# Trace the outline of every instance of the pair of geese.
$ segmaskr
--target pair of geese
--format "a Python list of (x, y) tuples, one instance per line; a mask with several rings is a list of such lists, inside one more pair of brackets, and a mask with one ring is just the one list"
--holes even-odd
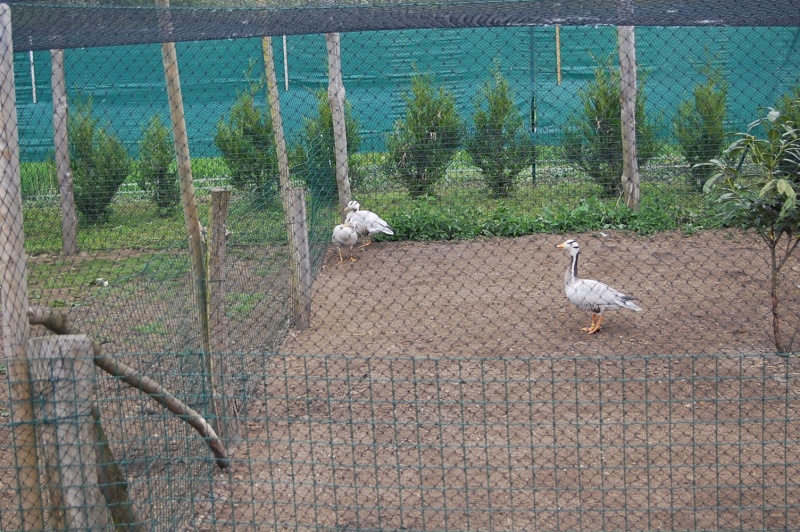
[[(569, 239), (556, 247), (567, 250), (571, 256), (571, 263), (566, 272), (564, 284), (566, 296), (578, 309), (592, 313), (591, 326), (580, 329), (589, 334), (594, 334), (600, 330), (603, 319), (603, 312), (621, 309), (629, 309), (637, 312), (642, 310), (633, 302), (637, 299), (625, 294), (597, 280), (583, 279), (578, 276), (578, 259), (580, 252), (580, 246), (576, 240)], [(394, 234), (389, 224), (371, 211), (361, 210), (358, 202), (350, 201), (345, 209), (347, 213), (345, 222), (334, 228), (332, 240), (339, 250), (340, 263), (344, 262), (341, 248), (350, 247), (350, 261), (356, 260), (352, 255), (352, 250), (360, 234), (368, 238), (364, 246), (371, 244), (370, 237), (378, 233)]]
[(354, 263), (357, 259), (352, 254), (353, 248), (357, 242), (360, 235), (366, 238), (363, 248), (371, 244), (371, 237), (379, 233), (394, 235), (393, 231), (389, 224), (374, 212), (360, 209), (360, 204), (356, 201), (350, 201), (344, 210), (345, 215), (345, 222), (334, 227), (332, 237), (332, 241), (337, 248), (340, 258), (340, 263), (344, 262), (342, 251), (345, 247), (349, 248), (349, 260)]

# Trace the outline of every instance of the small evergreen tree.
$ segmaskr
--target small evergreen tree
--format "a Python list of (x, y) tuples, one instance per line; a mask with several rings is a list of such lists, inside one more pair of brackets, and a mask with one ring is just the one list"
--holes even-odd
[(264, 112), (256, 105), (255, 100), (259, 87), (251, 83), (249, 90), (240, 93), (232, 107), (227, 121), (222, 117), (217, 124), (217, 130), (214, 141), (230, 171), (230, 181), (234, 187), (254, 193), (254, 201), (258, 206), (272, 203), (277, 197), (279, 174), (272, 119), (268, 111)]
[[(579, 91), (579, 96), (582, 103), (582, 112), (569, 118), (564, 130), (564, 144), (566, 157), (574, 166), (588, 175), (601, 187), (602, 195), (608, 197), (619, 196), (622, 192), (623, 153), (622, 142), (620, 86), (620, 76), (619, 69), (612, 66), (613, 58), (610, 57), (594, 69), (595, 79), (584, 89)], [(640, 167), (657, 154), (659, 148), (656, 137), (657, 126), (646, 115), (645, 78), (640, 76), (635, 108), (636, 116), (636, 130), (637, 160)]]
[(69, 114), (68, 125), (70, 140), (70, 158), (72, 167), (75, 205), (82, 220), (91, 224), (104, 223), (108, 218), (110, 206), (120, 186), (130, 174), (132, 163), (125, 147), (118, 138), (99, 125), (99, 120), (93, 117), (93, 106), (91, 96), (84, 99), (78, 98), (73, 112)]
[(530, 166), (533, 153), (533, 145), (524, 124), (524, 120), (516, 107), (511, 95), (508, 81), (502, 74), (497, 64), (491, 71), (491, 79), (484, 84), (476, 101), (476, 109), (473, 115), (475, 128), (466, 138), (465, 147), (474, 164), (480, 168), (490, 190), (495, 197), (507, 197), (512, 192), (515, 178), (522, 170)]
[(446, 173), (447, 168), (461, 145), (464, 136), (465, 128), (456, 108), (454, 95), (442, 87), (435, 89), (431, 75), (414, 74), (411, 81), (411, 92), (405, 96), (406, 104), (406, 116), (395, 123), (394, 131), (387, 138), (388, 159), (391, 175), (406, 188), (412, 197), (431, 195), (436, 184)]
[(150, 198), (154, 202), (158, 209), (159, 216), (166, 217), (173, 213), (177, 208), (180, 202), (180, 194), (177, 171), (176, 156), (170, 130), (165, 125), (158, 114), (151, 118), (145, 129), (139, 146), (138, 185)]
[(701, 191), (705, 183), (714, 172), (714, 168), (704, 163), (719, 157), (724, 148), (726, 133), (724, 123), (726, 115), (726, 103), (728, 86), (720, 67), (715, 67), (709, 63), (701, 71), (706, 77), (705, 82), (695, 86), (692, 99), (685, 100), (679, 104), (673, 124), (673, 129), (691, 170), (689, 181), (696, 190)]
[[(305, 179), (313, 198), (326, 203), (332, 203), (338, 200), (338, 187), (336, 177), (336, 160), (333, 121), (327, 90), (321, 89), (316, 94), (318, 103), (316, 117), (305, 121), (304, 128), (300, 135), (300, 141), (291, 151), (292, 165)], [(353, 117), (350, 103), (346, 101), (345, 110), (345, 125), (346, 131), (349, 175), (351, 187), (354, 185), (359, 172), (357, 159), (352, 156), (358, 152), (361, 142), (360, 125)]]

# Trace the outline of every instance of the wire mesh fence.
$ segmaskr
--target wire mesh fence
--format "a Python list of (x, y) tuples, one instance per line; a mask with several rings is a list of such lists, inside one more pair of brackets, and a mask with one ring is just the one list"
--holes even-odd
[[(0, 518), (3, 530), (66, 529), (263, 530), (788, 530), (800, 521), (798, 441), (800, 270), (796, 254), (800, 99), (797, 13), (779, 0), (743, 10), (732, 3), (634, 3), (632, 12), (599, 0), (574, 9), (545, 1), (402, 5), (390, 2), (287, 5), (163, 6), (12, 3), (2, 35), (3, 188), (2, 210), (4, 381), (0, 443)], [(350, 199), (360, 204), (339, 246), (331, 237)], [(335, 133), (344, 116), (347, 149), (346, 180)], [(339, 46), (343, 93), (328, 83)], [(368, 233), (365, 210), (387, 222)], [(715, 171), (722, 173), (715, 186), (702, 188)]]

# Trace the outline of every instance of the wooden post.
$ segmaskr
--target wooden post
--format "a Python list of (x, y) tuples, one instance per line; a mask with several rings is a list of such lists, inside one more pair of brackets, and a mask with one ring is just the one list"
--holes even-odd
[[(638, 210), (640, 197), (640, 177), (638, 165), (638, 159), (636, 135), (636, 115), (637, 81), (635, 46), (635, 35), (633, 26), (618, 26), (618, 46), (620, 66), (620, 75), (621, 121), (623, 156), (623, 173), (621, 177), (625, 202), (629, 209)], [(633, 9), (632, 0), (620, 0), (620, 11), (626, 15), (632, 15)]]
[(53, 521), (52, 526), (57, 529), (78, 530), (105, 530), (111, 522), (98, 482), (95, 421), (92, 414), (94, 389), (93, 382), (93, 351), (91, 339), (84, 335), (62, 335), (31, 338), (28, 343), (32, 376), (37, 398), (36, 407), (39, 424), (39, 443), (48, 473), (48, 488), (51, 494)]
[(274, 64), (274, 55), (271, 37), (262, 37), (262, 48), (267, 86), (267, 95), (273, 127), (279, 171), (280, 192), (284, 207), (286, 217), (288, 213), (286, 199), (290, 185), (290, 177), (288, 159), (288, 155), (282, 121), (282, 116), (278, 91), (276, 74)]
[(339, 198), (340, 216), (343, 222), (345, 218), (344, 210), (351, 199), (351, 192), (349, 178), (348, 153), (344, 105), (345, 105), (345, 88), (343, 84), (341, 68), (341, 50), (339, 33), (329, 33), (325, 35), (327, 47), (328, 59), (328, 72), (329, 78), (328, 95), (331, 108), (334, 134), (334, 139), (336, 166), (336, 176)]
[[(267, 83), (267, 91), (274, 131), (279, 166), (281, 197), (287, 229), (287, 238), (290, 248), (290, 260), (292, 307), (292, 326), (300, 331), (306, 329), (310, 323), (310, 307), (311, 303), (310, 290), (311, 283), (308, 232), (306, 217), (305, 189), (291, 187), (286, 146), (283, 129), (274, 63), (274, 54), (270, 37), (263, 37), (262, 42), (263, 54)], [(349, 198), (349, 183), (347, 191)]]
[(227, 358), (228, 345), (225, 298), (226, 290), (225, 249), (226, 251), (228, 203), (231, 191), (221, 188), (212, 188), (211, 193), (211, 209), (208, 236), (208, 310), (210, 331), (212, 370), (212, 400), (214, 408), (216, 430), (229, 448), (231, 439), (238, 436), (238, 418), (230, 375), (228, 371)]
[(291, 188), (290, 201), (291, 262), (292, 276), (291, 284), (292, 300), (292, 321), (293, 327), (299, 330), (305, 330), (310, 324), (311, 294), (311, 277), (308, 228), (306, 216), (306, 207), (305, 190), (301, 187)]
[(62, 249), (64, 254), (68, 256), (74, 255), (77, 251), (77, 217), (75, 208), (73, 182), (69, 154), (68, 125), (68, 104), (67, 100), (63, 50), (51, 50), (51, 85), (53, 105), (53, 115), (55, 158), (61, 202), (62, 230)]
[(13, 52), (10, 10), (8, 4), (0, 4), (0, 103), (0, 203), (0, 265), (4, 342), (3, 348), (8, 372), (12, 432), (16, 473), (19, 516), (15, 526), (22, 530), (41, 530), (44, 526), (39, 475), (29, 364), (26, 355), (27, 342), (31, 336), (27, 313), (29, 305), (27, 290), (26, 259), (24, 245), (17, 114), (16, 107)]
[(557, 85), (560, 86), (562, 82), (562, 74), (561, 51), (560, 25), (556, 25), (555, 28), (556, 62), (557, 76)]
[[(206, 354), (210, 352), (210, 337), (207, 310), (206, 278), (204, 254), (202, 247), (200, 226), (192, 175), (188, 136), (186, 127), (176, 48), (174, 42), (166, 42), (161, 44), (162, 56), (167, 88), (179, 179), (185, 223), (189, 237), (189, 248), (195, 292), (201, 331), (202, 349)], [(163, 35), (171, 35), (171, 28), (167, 11), (159, 18)], [(158, 7), (169, 7), (169, 0), (157, 0)]]

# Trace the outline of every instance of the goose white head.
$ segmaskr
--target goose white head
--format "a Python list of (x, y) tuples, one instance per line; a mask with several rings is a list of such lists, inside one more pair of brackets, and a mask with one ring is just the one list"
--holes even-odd
[(556, 247), (568, 250), (573, 257), (578, 254), (580, 250), (580, 247), (577, 241), (572, 239), (570, 239), (558, 245)]
[(357, 201), (353, 200), (349, 202), (344, 210), (346, 212), (354, 211), (355, 212), (359, 211), (360, 207), (360, 205)]

